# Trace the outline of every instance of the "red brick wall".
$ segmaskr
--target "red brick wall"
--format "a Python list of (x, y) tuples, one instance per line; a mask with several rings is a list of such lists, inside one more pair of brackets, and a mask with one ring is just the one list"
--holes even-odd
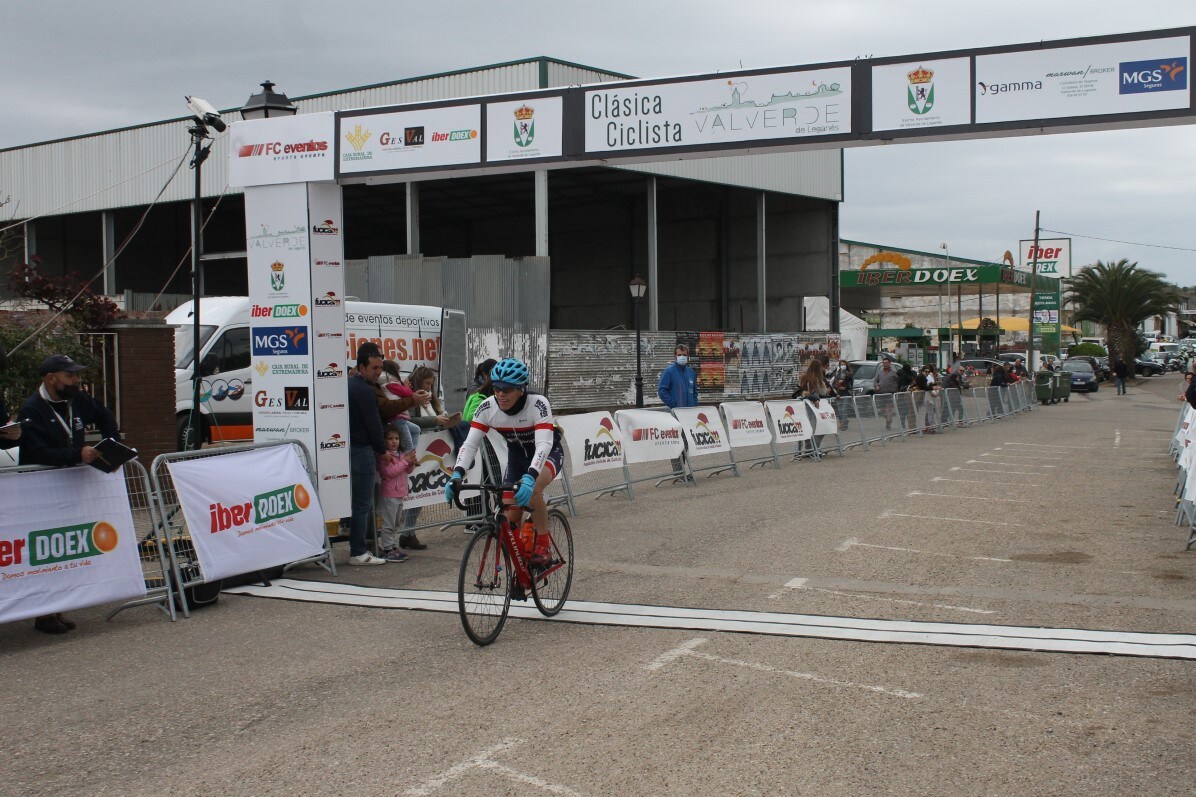
[(149, 470), (153, 459), (160, 454), (176, 450), (174, 351), (174, 331), (159, 319), (121, 321), (107, 329), (118, 334), (120, 394), (122, 431), (126, 444), (138, 449), (140, 462)]

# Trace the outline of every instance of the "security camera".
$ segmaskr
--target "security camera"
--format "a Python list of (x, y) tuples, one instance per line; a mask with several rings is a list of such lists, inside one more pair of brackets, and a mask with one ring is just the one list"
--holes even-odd
[(195, 116), (203, 124), (210, 127), (219, 133), (225, 131), (227, 127), (214, 107), (204, 99), (195, 96), (185, 95), (188, 107)]

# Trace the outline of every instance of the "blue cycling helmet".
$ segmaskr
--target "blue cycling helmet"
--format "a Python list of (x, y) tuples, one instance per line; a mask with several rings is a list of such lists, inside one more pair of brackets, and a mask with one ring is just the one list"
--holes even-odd
[(516, 386), (526, 386), (529, 380), (529, 371), (527, 367), (522, 361), (512, 358), (505, 358), (497, 363), (490, 372), (490, 378), (492, 382), (500, 382)]

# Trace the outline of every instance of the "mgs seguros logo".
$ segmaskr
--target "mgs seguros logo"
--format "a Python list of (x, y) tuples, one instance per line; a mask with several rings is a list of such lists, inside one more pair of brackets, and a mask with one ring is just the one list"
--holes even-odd
[(593, 438), (587, 437), (584, 441), (583, 461), (587, 464), (595, 464), (621, 460), (622, 454), (620, 442), (614, 438), (613, 425), (609, 418), (602, 418), (599, 423), (598, 429)]
[[(22, 565), (34, 568), (39, 568), (71, 561), (93, 558), (112, 552), (119, 542), (119, 535), (114, 525), (106, 521), (97, 521), (41, 530), (30, 531), (24, 538), (0, 540), (0, 569)], [(55, 567), (36, 573), (28, 571), (12, 576), (37, 574), (65, 569), (61, 567)]]
[(251, 329), (252, 339), (252, 352), (254, 356), (302, 356), (308, 354), (308, 342), (306, 329), (302, 327), (255, 327)]
[(1182, 91), (1187, 89), (1187, 57), (1159, 59), (1119, 63), (1119, 94), (1151, 93), (1161, 91)]

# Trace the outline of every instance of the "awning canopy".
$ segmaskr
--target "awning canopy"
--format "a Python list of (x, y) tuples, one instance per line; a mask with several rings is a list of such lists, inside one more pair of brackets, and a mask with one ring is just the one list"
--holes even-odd
[[(1028, 332), (1029, 324), (1027, 319), (1018, 317), (1002, 317), (1000, 320), (1000, 327), (1003, 332)], [(963, 320), (962, 326), (964, 330), (976, 330), (979, 326), (981, 318), (972, 318)], [(1079, 332), (1082, 330), (1066, 325), (1061, 325), (1062, 332)], [(957, 324), (952, 324), (949, 329), (958, 330), (961, 326)]]

